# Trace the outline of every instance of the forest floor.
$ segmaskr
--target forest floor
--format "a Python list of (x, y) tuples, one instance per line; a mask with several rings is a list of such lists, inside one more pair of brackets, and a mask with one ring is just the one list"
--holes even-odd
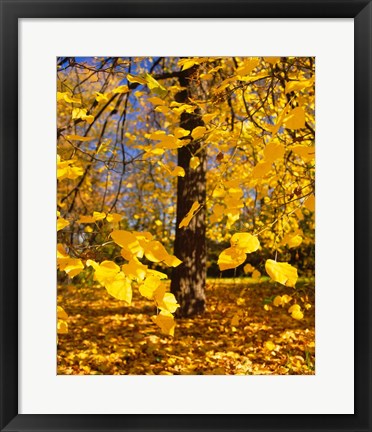
[[(134, 292), (133, 304), (130, 308), (109, 295), (103, 287), (65, 285), (58, 290), (58, 303), (68, 314), (68, 334), (58, 335), (57, 374), (99, 374), (110, 375), (123, 374), (146, 375), (203, 375), (207, 374), (222, 375), (315, 375), (315, 314), (314, 279), (299, 279), (295, 289), (284, 287), (267, 281), (259, 282), (247, 279), (209, 279), (207, 286), (207, 309), (204, 315), (189, 319), (176, 319), (175, 337), (162, 335), (160, 330), (150, 319), (156, 312), (152, 303)], [(295, 301), (302, 306), (304, 319), (298, 320), (291, 317), (287, 310)], [(293, 299), (289, 305), (276, 307), (272, 302), (275, 296), (289, 294)]]

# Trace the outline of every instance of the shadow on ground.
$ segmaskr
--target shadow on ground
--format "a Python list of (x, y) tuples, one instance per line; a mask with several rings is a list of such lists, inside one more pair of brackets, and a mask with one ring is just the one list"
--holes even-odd
[[(151, 302), (135, 293), (132, 306), (128, 308), (121, 302), (109, 296), (104, 288), (69, 285), (58, 289), (58, 304), (63, 307), (69, 316), (68, 322), (69, 334), (59, 335), (57, 358), (58, 374), (96, 374), (177, 375), (182, 374), (251, 375), (310, 375), (315, 374), (315, 338), (314, 283), (310, 279), (298, 283), (296, 290), (268, 282), (255, 283), (249, 279), (243, 280), (208, 280), (207, 291), (208, 306), (205, 315), (190, 319), (178, 319), (174, 338), (162, 335), (159, 329), (150, 318), (157, 313)], [(293, 319), (287, 309), (296, 301), (304, 311), (304, 317), (301, 321)], [(285, 307), (275, 307), (272, 302), (275, 296), (286, 294), (292, 297), (291, 303)]]

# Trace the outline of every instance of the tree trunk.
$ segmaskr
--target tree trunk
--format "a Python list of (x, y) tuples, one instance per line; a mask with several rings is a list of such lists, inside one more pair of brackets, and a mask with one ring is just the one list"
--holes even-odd
[[(178, 163), (185, 171), (185, 177), (178, 177), (177, 192), (177, 210), (174, 254), (183, 262), (173, 270), (171, 285), (171, 292), (174, 293), (180, 305), (177, 315), (183, 317), (189, 317), (204, 312), (206, 299), (205, 294), (206, 272), (206, 152), (200, 141), (192, 141), (186, 146), (178, 149)], [(176, 101), (182, 103), (189, 103), (189, 98), (193, 97), (192, 84), (189, 78), (196, 70), (192, 68), (182, 72), (179, 78), (180, 85), (186, 89), (176, 95)], [(191, 131), (197, 127), (204, 125), (199, 109), (192, 113), (181, 113), (180, 126), (185, 129)], [(189, 211), (196, 200), (201, 206), (196, 214), (191, 220), (188, 227), (178, 228), (181, 221)], [(195, 154), (200, 160), (200, 164), (195, 170), (190, 168), (190, 159)]]

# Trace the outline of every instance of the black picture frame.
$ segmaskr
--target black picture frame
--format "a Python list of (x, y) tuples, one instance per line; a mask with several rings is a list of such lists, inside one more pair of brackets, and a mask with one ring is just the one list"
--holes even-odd
[[(359, 0), (304, 0), (221, 0), (217, 1), (201, 0), (166, 1), (162, 0), (102, 1), (82, 0), (74, 1), (0, 0), (1, 24), (1, 81), (0, 210), (0, 273), (1, 281), (0, 314), (1, 320), (0, 431), (195, 431), (282, 431), (286, 430), (307, 431), (371, 431), (372, 400), (371, 395), (371, 349), (372, 345), (371, 328), (371, 218), (371, 144), (372, 8), (371, 1)], [(116, 18), (126, 18), (354, 18), (355, 71), (355, 254), (355, 414), (333, 415), (105, 415), (30, 415), (18, 414), (18, 182), (18, 18)], [(338, 361), (342, 361), (342, 349), (337, 353)]]

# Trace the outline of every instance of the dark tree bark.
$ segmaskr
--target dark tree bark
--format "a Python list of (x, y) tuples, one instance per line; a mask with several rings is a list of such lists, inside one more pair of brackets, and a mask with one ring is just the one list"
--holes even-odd
[[(205, 294), (206, 272), (206, 150), (202, 148), (201, 140), (193, 140), (186, 146), (178, 149), (178, 163), (185, 171), (185, 177), (178, 177), (177, 192), (177, 212), (174, 254), (183, 262), (172, 271), (171, 291), (176, 297), (180, 305), (177, 315), (181, 317), (189, 317), (204, 312), (206, 299)], [(191, 68), (179, 74), (180, 85), (186, 89), (176, 94), (176, 101), (182, 103), (190, 103), (189, 99), (195, 95), (195, 89), (191, 79), (196, 68)], [(181, 113), (180, 126), (185, 129), (191, 131), (199, 126), (204, 126), (199, 109), (192, 113)], [(196, 200), (201, 206), (199, 210), (191, 220), (188, 227), (178, 228), (179, 224), (188, 212)], [(200, 165), (194, 170), (190, 168), (190, 159), (195, 154), (200, 160)]]

